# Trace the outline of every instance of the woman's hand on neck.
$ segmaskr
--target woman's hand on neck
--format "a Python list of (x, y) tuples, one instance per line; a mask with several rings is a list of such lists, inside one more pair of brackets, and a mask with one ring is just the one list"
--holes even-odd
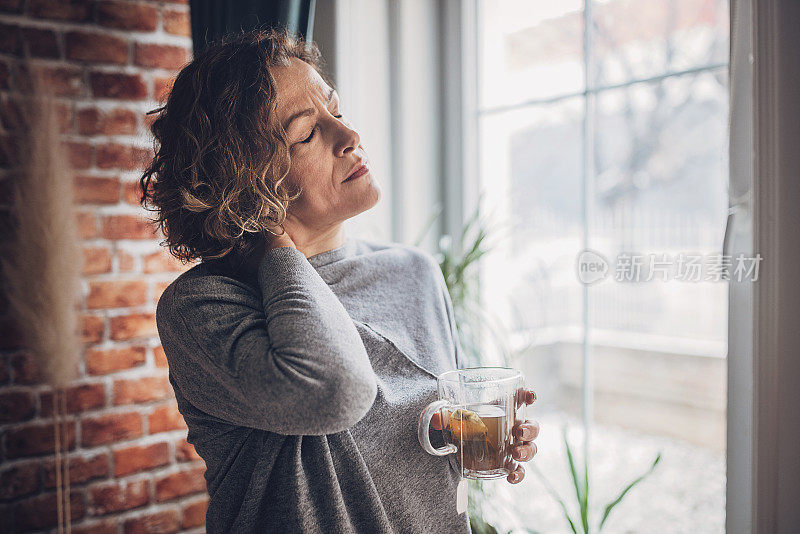
[(324, 228), (310, 228), (289, 212), (282, 225), (285, 232), (283, 236), (278, 237), (267, 233), (267, 249), (285, 246), (292, 246), (308, 257), (342, 246), (346, 239), (345, 227), (341, 222)]

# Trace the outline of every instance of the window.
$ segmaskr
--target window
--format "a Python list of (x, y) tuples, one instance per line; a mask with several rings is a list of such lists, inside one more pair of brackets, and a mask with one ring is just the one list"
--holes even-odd
[[(596, 514), (661, 451), (662, 459), (653, 474), (631, 492), (612, 513), (605, 527), (613, 532), (722, 532), (725, 524), (725, 452), (728, 289), (721, 256), (728, 201), (728, 2), (717, 0), (476, 1), (479, 185), (489, 223), (503, 234), (481, 268), (482, 300), (507, 331), (514, 366), (520, 367), (541, 398), (531, 414), (543, 423), (538, 455), (533, 462), (569, 503), (573, 502), (560, 428), (567, 423), (572, 444), (582, 455), (581, 440), (588, 431), (592, 506)], [(545, 532), (569, 529), (558, 506), (547, 494), (530, 466), (521, 486), (487, 485), (496, 505), (484, 511), (486, 519), (503, 531), (522, 526)], [(579, 256), (587, 249), (601, 255), (608, 269), (605, 278), (589, 284), (578, 275)]]

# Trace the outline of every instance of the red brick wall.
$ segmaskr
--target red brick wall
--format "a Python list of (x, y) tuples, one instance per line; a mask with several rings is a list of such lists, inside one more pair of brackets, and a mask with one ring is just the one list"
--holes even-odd
[[(189, 10), (185, 2), (56, 0), (0, 0), (0, 135), (14, 135), (15, 96), (21, 89), (22, 55), (27, 49), (34, 58), (32, 68), (43, 69), (57, 95), (61, 128), (74, 172), (74, 184), (85, 265), (82, 319), (85, 354), (80, 377), (67, 392), (73, 533), (203, 531), (206, 505), (204, 464), (185, 440), (186, 427), (177, 409), (167, 377), (166, 362), (156, 334), (153, 309), (162, 289), (185, 267), (167, 257), (144, 218), (148, 213), (138, 205), (137, 176), (152, 147), (144, 114), (158, 103), (176, 70), (190, 58)], [(42, 384), (33, 359), (21, 344), (5, 305), (0, 326), (0, 532), (52, 531), (57, 524), (51, 387)]]

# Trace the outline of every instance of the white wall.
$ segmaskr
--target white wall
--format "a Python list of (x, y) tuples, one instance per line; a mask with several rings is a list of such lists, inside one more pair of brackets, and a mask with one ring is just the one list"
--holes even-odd
[[(373, 175), (382, 189), (382, 198), (375, 207), (349, 220), (346, 224), (349, 234), (384, 241), (414, 242), (435, 210), (439, 199), (441, 168), (438, 44), (438, 3), (427, 0), (317, 0), (315, 38), (331, 66), (344, 111), (357, 128), (372, 163)], [(422, 244), (430, 250), (438, 237), (435, 226)]]

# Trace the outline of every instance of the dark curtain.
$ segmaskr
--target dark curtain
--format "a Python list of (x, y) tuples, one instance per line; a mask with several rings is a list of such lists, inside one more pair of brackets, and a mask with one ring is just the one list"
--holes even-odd
[(194, 55), (197, 55), (205, 49), (207, 45), (217, 41), (226, 34), (243, 30), (262, 29), (277, 26), (283, 26), (306, 41), (312, 41), (315, 0), (190, 0), (190, 12)]

